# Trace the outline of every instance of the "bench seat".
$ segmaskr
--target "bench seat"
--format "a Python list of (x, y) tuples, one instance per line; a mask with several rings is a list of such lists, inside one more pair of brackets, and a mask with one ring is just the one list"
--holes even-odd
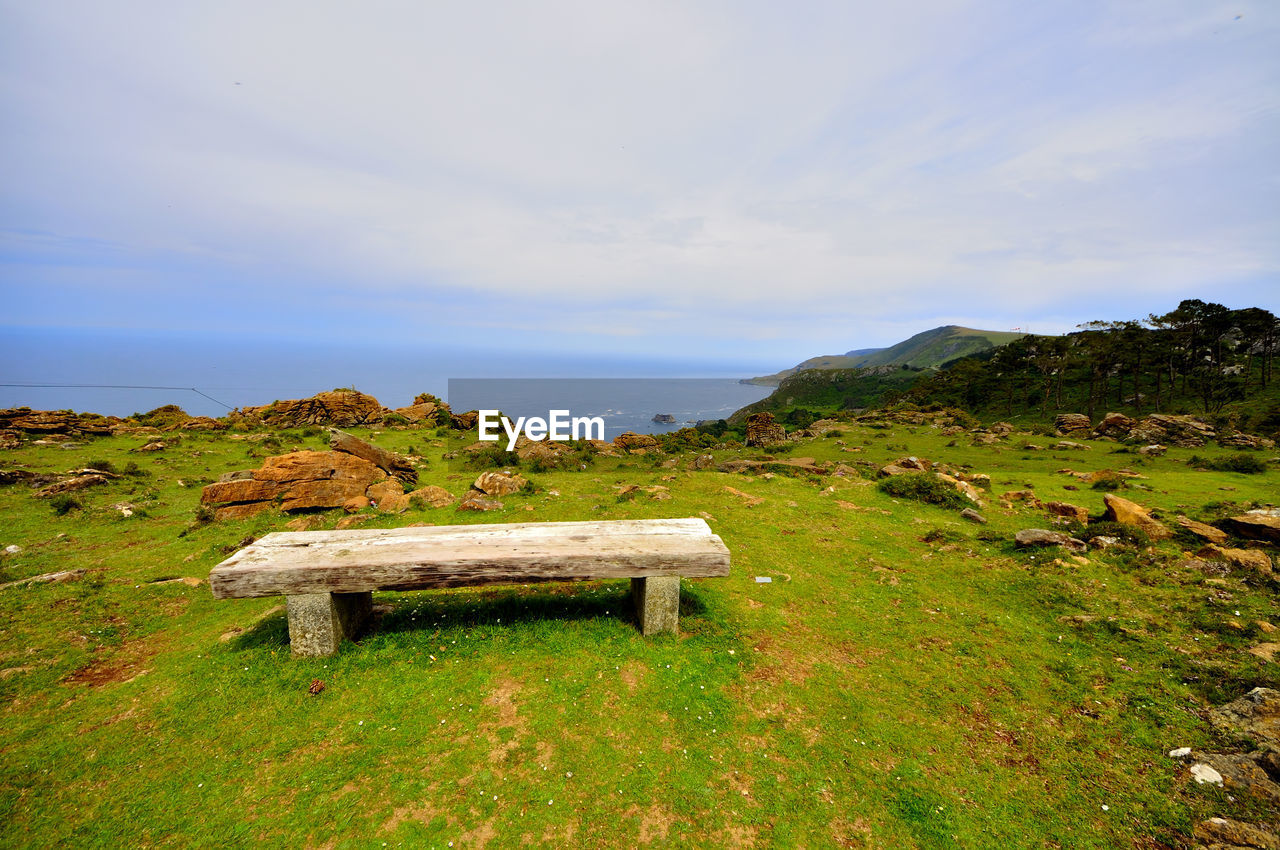
[(701, 518), (527, 523), (270, 533), (213, 568), (208, 581), (216, 599), (286, 595), (292, 651), (299, 655), (332, 655), (344, 636), (353, 636), (370, 616), (371, 592), (571, 580), (631, 578), (641, 630), (646, 635), (677, 630), (680, 577), (728, 576), (730, 564), (729, 551)]

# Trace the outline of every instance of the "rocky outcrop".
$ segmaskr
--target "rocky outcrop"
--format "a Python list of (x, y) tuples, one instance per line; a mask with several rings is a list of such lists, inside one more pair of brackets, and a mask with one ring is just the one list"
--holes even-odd
[(1059, 436), (1067, 436), (1077, 432), (1088, 431), (1092, 428), (1091, 420), (1084, 414), (1072, 413), (1074, 414), (1062, 414), (1055, 417), (1054, 424), (1055, 433)]
[(655, 414), (650, 421), (656, 424), (676, 424), (677, 421), (674, 415), (670, 414)]
[(225, 423), (211, 417), (203, 416), (197, 416), (166, 428), (167, 431), (180, 430), (198, 430), (216, 431), (226, 429)]
[(492, 471), (488, 471), (480, 474), (472, 485), (473, 490), (478, 491), (488, 496), (501, 497), (515, 493), (527, 486), (529, 482), (523, 476)]
[(77, 414), (69, 410), (57, 411), (39, 411), (26, 407), (0, 410), (0, 430), (40, 435), (61, 434), (72, 436), (106, 436), (113, 433), (113, 427), (123, 424), (123, 420), (113, 417), (104, 417), (93, 414)]
[(398, 454), (381, 448), (344, 432), (333, 430), (330, 434), (329, 446), (332, 450), (356, 456), (374, 464), (388, 474), (396, 478), (406, 485), (412, 486), (417, 480), (417, 471), (408, 459)]
[(1272, 577), (1272, 563), (1269, 555), (1261, 550), (1253, 549), (1227, 548), (1209, 542), (1196, 553), (1199, 557), (1226, 562), (1238, 567), (1255, 572), (1262, 577), (1267, 578)]
[(760, 412), (747, 417), (745, 444), (749, 447), (765, 447), (785, 442), (786, 436), (784, 428), (778, 424), (772, 414), (767, 412)]
[(1020, 548), (1030, 548), (1056, 546), (1064, 548), (1074, 552), (1084, 552), (1087, 548), (1085, 542), (1064, 533), (1045, 529), (1022, 529), (1015, 534), (1015, 545)]
[(322, 392), (308, 399), (276, 401), (270, 405), (244, 408), (238, 412), (240, 417), (274, 427), (296, 427), (306, 425), (327, 425), (341, 427), (377, 424), (383, 420), (383, 407), (373, 396), (353, 390), (340, 389), (329, 392)]
[(225, 473), (214, 483), (203, 487), (201, 504), (212, 510), (217, 520), (241, 518), (277, 508), (286, 512), (340, 507), (353, 512), (375, 504), (383, 512), (397, 513), (407, 509), (416, 497), (430, 504), (447, 503), (453, 498), (440, 488), (431, 488), (405, 493), (405, 485), (416, 481), (416, 472), (405, 458), (347, 434), (335, 431), (330, 438), (331, 451), (299, 451), (267, 458), (259, 468)]
[(657, 440), (650, 435), (644, 435), (631, 432), (625, 432), (614, 439), (613, 444), (617, 449), (629, 454), (643, 454), (649, 452), (656, 452), (660, 450)]
[(479, 416), (478, 409), (456, 414), (451, 414), (449, 422), (450, 427), (455, 430), (466, 431), (476, 429)]
[(1123, 414), (1112, 412), (1106, 414), (1101, 422), (1094, 428), (1093, 433), (1095, 437), (1108, 437), (1116, 439), (1123, 439), (1127, 437), (1136, 423), (1133, 419)]
[(1215, 429), (1207, 423), (1195, 417), (1153, 414), (1144, 418), (1131, 429), (1125, 439), (1146, 444), (1160, 443), (1184, 447), (1202, 447), (1217, 436)]
[(448, 420), (450, 413), (447, 406), (437, 401), (415, 401), (414, 405), (394, 409), (394, 412), (415, 424), (428, 425), (436, 425)]
[(1275, 543), (1280, 543), (1280, 510), (1272, 509), (1250, 511), (1243, 515), (1232, 517), (1222, 521), (1222, 525), (1231, 533), (1247, 539)]
[(1104, 496), (1105, 511), (1104, 520), (1137, 527), (1153, 539), (1164, 539), (1172, 536), (1172, 532), (1157, 520), (1151, 517), (1146, 509), (1130, 501), (1108, 492)]

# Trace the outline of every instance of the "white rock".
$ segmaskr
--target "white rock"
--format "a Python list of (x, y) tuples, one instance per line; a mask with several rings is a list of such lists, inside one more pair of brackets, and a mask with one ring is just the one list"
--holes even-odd
[(13, 554), (17, 554), (23, 551), (21, 546), (16, 545), (9, 545), (4, 548), (4, 552), (11, 555)]
[(1171, 750), (1168, 754), (1170, 758), (1183, 758), (1191, 754), (1191, 747), (1181, 747)]
[(1209, 783), (1221, 786), (1223, 783), (1223, 778), (1220, 773), (1210, 766), (1202, 763), (1197, 763), (1190, 768), (1190, 772), (1195, 778), (1198, 784), (1204, 784)]

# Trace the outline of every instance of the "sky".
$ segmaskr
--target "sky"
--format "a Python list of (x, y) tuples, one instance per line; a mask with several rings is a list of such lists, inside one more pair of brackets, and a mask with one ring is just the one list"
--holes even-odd
[(721, 2), (460, 3), (392, 2), (0, 2), (0, 346), (8, 379), (40, 380), (51, 374), (31, 352), (45, 338), (173, 335), (216, 353), (219, 346), (323, 346), (333, 351), (415, 346), (509, 358), (548, 356), (591, 362), (654, 358), (774, 371), (818, 354), (887, 345), (941, 324), (1058, 334), (1091, 319), (1138, 319), (1191, 298), (1280, 310), (1280, 5), (1264, 2)]

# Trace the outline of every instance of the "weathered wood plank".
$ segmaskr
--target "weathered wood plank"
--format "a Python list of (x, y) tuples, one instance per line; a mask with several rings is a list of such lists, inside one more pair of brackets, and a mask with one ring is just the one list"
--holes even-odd
[(532, 523), (432, 527), (405, 529), (274, 533), (233, 555), (210, 572), (210, 585), (216, 598), (228, 598), (332, 592), (344, 593), (562, 580), (666, 576), (708, 577), (729, 575), (729, 551), (702, 519)]

